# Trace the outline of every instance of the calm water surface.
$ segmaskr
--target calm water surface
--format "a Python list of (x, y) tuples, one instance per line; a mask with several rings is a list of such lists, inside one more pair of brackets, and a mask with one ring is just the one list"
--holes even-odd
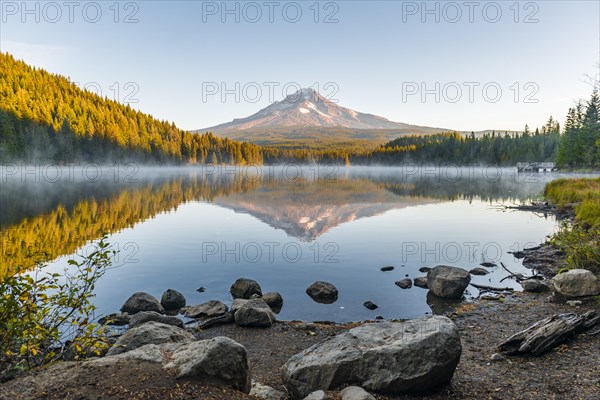
[[(0, 223), (3, 247), (2, 262), (4, 275), (28, 268), (34, 256), (52, 260), (49, 269), (62, 270), (74, 255), (89, 252), (102, 233), (109, 233), (109, 240), (119, 252), (112, 267), (98, 284), (96, 302), (101, 314), (116, 312), (132, 292), (144, 291), (159, 297), (167, 287), (181, 291), (191, 305), (214, 299), (230, 304), (229, 286), (238, 276), (256, 279), (265, 291), (279, 291), (285, 299), (279, 319), (350, 321), (374, 318), (410, 318), (444, 310), (424, 289), (416, 287), (402, 291), (393, 282), (423, 275), (418, 268), (443, 264), (470, 269), (485, 261), (503, 262), (511, 271), (529, 273), (509, 252), (538, 244), (556, 229), (557, 223), (553, 217), (518, 211), (505, 211), (501, 207), (539, 196), (545, 183), (560, 176), (554, 173), (525, 175), (507, 169), (443, 168), (378, 168), (291, 167), (237, 170), (185, 168), (137, 169), (116, 175), (106, 168), (102, 178), (87, 177), (78, 170), (71, 178), (49, 179), (5, 173), (2, 178)], [(317, 304), (306, 295), (305, 288), (317, 279), (332, 282), (339, 290), (339, 299), (333, 304)], [(508, 274), (498, 265), (485, 276), (473, 276), (473, 283), (521, 288), (511, 280), (500, 281)], [(380, 307), (372, 312), (362, 305), (368, 299)], [(392, 272), (380, 272), (381, 266), (394, 265)], [(469, 295), (477, 296), (477, 290), (469, 286)], [(195, 291), (200, 287), (207, 289), (202, 293)]]

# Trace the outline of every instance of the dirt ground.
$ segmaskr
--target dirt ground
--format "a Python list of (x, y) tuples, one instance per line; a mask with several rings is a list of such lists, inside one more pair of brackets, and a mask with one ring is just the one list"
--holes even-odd
[[(548, 293), (515, 293), (502, 300), (482, 300), (463, 303), (447, 315), (456, 323), (461, 333), (463, 349), (461, 360), (450, 384), (433, 392), (422, 395), (385, 396), (375, 395), (378, 399), (577, 399), (600, 400), (600, 334), (581, 334), (541, 357), (510, 356), (501, 361), (491, 361), (490, 356), (496, 352), (497, 345), (513, 334), (550, 315), (566, 312), (582, 313), (589, 310), (600, 310), (594, 299), (587, 299), (579, 305), (570, 305)], [(138, 362), (132, 367), (132, 361), (114, 368), (96, 368), (77, 373), (72, 369), (85, 368), (79, 363), (58, 363), (52, 366), (35, 370), (0, 386), (0, 400), (38, 399), (251, 399), (252, 397), (227, 388), (206, 387), (192, 381), (177, 381), (172, 372), (166, 372), (157, 364)], [(195, 333), (199, 339), (203, 339), (226, 335), (244, 345), (248, 351), (253, 380), (283, 390), (279, 372), (281, 367), (293, 354), (353, 326), (281, 322), (270, 328), (263, 329), (238, 327), (234, 325), (224, 325)], [(330, 392), (333, 399), (337, 398), (335, 392)], [(546, 268), (545, 273), (550, 274), (553, 270)]]

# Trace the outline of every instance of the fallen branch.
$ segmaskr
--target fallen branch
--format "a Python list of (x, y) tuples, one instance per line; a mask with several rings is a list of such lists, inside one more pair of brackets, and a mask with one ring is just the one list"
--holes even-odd
[(505, 291), (514, 291), (514, 289), (512, 288), (507, 287), (501, 288), (483, 285), (472, 283), (470, 283), (470, 285), (476, 288), (481, 290), (498, 291), (500, 292)]
[(536, 356), (542, 355), (557, 345), (563, 342), (575, 334), (579, 333), (588, 329), (599, 322), (598, 318), (593, 310), (581, 315), (569, 313), (563, 314), (557, 314), (537, 322), (533, 325), (522, 331), (517, 333), (498, 346), (499, 351), (510, 354), (530, 354)]

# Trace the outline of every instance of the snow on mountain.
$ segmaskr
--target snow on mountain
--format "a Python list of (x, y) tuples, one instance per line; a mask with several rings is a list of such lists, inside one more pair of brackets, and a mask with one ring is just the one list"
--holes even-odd
[(237, 119), (227, 123), (199, 130), (200, 131), (216, 131), (216, 132), (245, 130), (259, 128), (292, 127), (342, 127), (356, 129), (405, 129), (412, 126), (404, 123), (394, 122), (382, 117), (370, 114), (362, 113), (340, 106), (321, 95), (313, 89), (302, 89), (280, 101), (277, 101), (254, 114), (245, 118)]

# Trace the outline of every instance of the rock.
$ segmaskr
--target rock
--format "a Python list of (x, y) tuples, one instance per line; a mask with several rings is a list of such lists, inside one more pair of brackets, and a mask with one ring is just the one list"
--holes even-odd
[(262, 297), (262, 290), (260, 286), (256, 281), (250, 279), (242, 278), (238, 278), (232, 285), (230, 289), (230, 293), (234, 299), (238, 298), (249, 299), (255, 294)]
[(304, 400), (327, 400), (328, 398), (326, 393), (322, 390), (317, 390), (319, 391), (314, 391), (304, 398)]
[(320, 281), (316, 281), (306, 289), (306, 292), (315, 302), (328, 304), (332, 303), (336, 301), (338, 297), (338, 291), (336, 287), (332, 284), (327, 282)]
[(514, 251), (512, 253), (515, 258), (520, 259), (524, 258), (526, 255), (524, 251)]
[(228, 385), (248, 394), (251, 388), (251, 383), (249, 365), (245, 347), (231, 339), (224, 337), (217, 337), (212, 339), (197, 341), (176, 347), (170, 356), (171, 361), (164, 367), (168, 369), (174, 368), (178, 370), (177, 379), (185, 378), (198, 382), (217, 386)]
[(220, 301), (216, 300), (211, 300), (203, 304), (198, 305), (189, 307), (184, 315), (189, 318), (211, 318), (220, 316), (224, 314), (228, 311), (228, 307)]
[(502, 361), (506, 359), (506, 357), (498, 353), (495, 353), (490, 357), (491, 361)]
[(161, 304), (166, 311), (175, 311), (180, 309), (186, 306), (186, 300), (182, 293), (172, 289), (168, 289), (162, 294), (161, 299)]
[(346, 384), (357, 384), (368, 390), (393, 394), (431, 390), (450, 381), (459, 362), (462, 349), (458, 329), (449, 318), (438, 316), (398, 323), (388, 322), (366, 324), (337, 335), (311, 347), (291, 357), (282, 368), (282, 381), (294, 398), (302, 398), (316, 390), (325, 390), (338, 388)]
[(340, 392), (341, 400), (375, 400), (375, 398), (363, 389), (357, 386), (348, 386)]
[(363, 303), (363, 304), (366, 308), (370, 310), (374, 310), (378, 308), (378, 306), (372, 302), (371, 301), (367, 301)]
[(137, 313), (130, 318), (129, 327), (130, 329), (145, 323), (152, 321), (157, 322), (168, 325), (176, 326), (182, 328), (184, 327), (183, 321), (176, 317), (163, 315), (153, 311), (142, 311)]
[(414, 285), (418, 287), (425, 288), (429, 287), (428, 286), (427, 277), (425, 276), (421, 276), (423, 277), (417, 277), (413, 279)]
[(379, 269), (383, 272), (386, 272), (394, 270), (394, 266), (385, 266)]
[(132, 315), (138, 312), (143, 311), (154, 311), (159, 313), (164, 314), (165, 311), (163, 307), (156, 298), (147, 293), (143, 292), (137, 292), (130, 296), (120, 309), (120, 311), (125, 312)]
[(259, 399), (266, 400), (281, 400), (285, 399), (285, 394), (269, 386), (258, 383), (253, 381), (251, 388), (250, 395)]
[(590, 271), (583, 269), (573, 269), (555, 276), (552, 280), (555, 290), (560, 294), (566, 297), (573, 297), (592, 296), (600, 294), (600, 280)]
[(462, 297), (463, 293), (470, 281), (470, 276), (469, 272), (461, 268), (440, 265), (433, 268), (427, 275), (427, 284), (432, 293), (439, 297), (457, 299)]
[(280, 309), (283, 304), (283, 299), (280, 293), (276, 292), (267, 292), (262, 295), (262, 300), (264, 301), (273, 309), (279, 308)]
[(200, 287), (196, 289), (197, 292), (202, 293), (206, 291), (206, 288), (204, 287)]
[(490, 272), (480, 267), (477, 267), (472, 269), (468, 272), (472, 275), (476, 275), (481, 276), (486, 275)]
[(243, 305), (247, 303), (250, 300), (248, 299), (243, 299), (239, 298), (234, 300), (233, 301), (231, 305), (230, 310), (230, 311), (234, 313)]
[(529, 292), (535, 292), (539, 293), (548, 291), (550, 288), (546, 283), (536, 279), (529, 279), (525, 280), (519, 281), (524, 291)]
[(399, 281), (396, 281), (395, 284), (396, 285), (399, 287), (403, 289), (407, 289), (412, 287), (412, 283), (411, 279), (407, 278), (406, 278)]
[(420, 272), (425, 273), (429, 272), (432, 268), (428, 267), (420, 267), (419, 270)]
[(98, 320), (99, 324), (103, 325), (120, 326), (128, 325), (131, 317), (128, 313), (113, 313), (106, 316), (102, 317)]
[(166, 343), (189, 342), (194, 341), (195, 337), (192, 334), (181, 328), (152, 321), (134, 327), (121, 336), (117, 341), (110, 349), (107, 354), (109, 356), (115, 355), (133, 350), (142, 346), (149, 344), (161, 344)]
[(255, 327), (270, 327), (275, 323), (276, 319), (275, 315), (269, 306), (261, 299), (253, 299), (248, 301), (237, 310), (234, 315), (236, 325), (240, 326)]
[(498, 265), (492, 262), (482, 262), (484, 263), (480, 263), (480, 265), (488, 268), (492, 268), (497, 266)]

